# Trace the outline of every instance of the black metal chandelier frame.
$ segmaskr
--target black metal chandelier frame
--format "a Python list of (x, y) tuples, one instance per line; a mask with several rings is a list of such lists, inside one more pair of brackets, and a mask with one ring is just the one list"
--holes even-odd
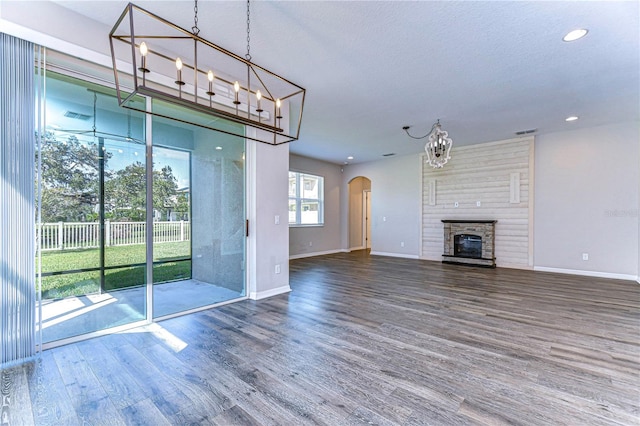
[[(306, 91), (300, 86), (252, 62), (249, 54), (244, 58), (198, 36), (196, 2), (196, 24), (191, 32), (130, 2), (120, 16), (109, 35), (111, 52), (117, 96), (120, 106), (158, 116), (210, 129), (227, 134), (273, 145), (291, 142), (299, 138)], [(153, 110), (147, 102), (139, 102), (140, 95), (186, 108), (183, 118)], [(242, 126), (222, 126), (215, 120), (204, 120), (201, 116), (220, 118)], [(151, 29), (140, 33), (136, 32), (136, 24), (142, 20)], [(216, 62), (229, 65), (236, 73), (214, 67)], [(175, 81), (170, 76), (173, 62), (178, 69)], [(183, 77), (184, 70), (194, 78), (187, 83)], [(157, 69), (152, 69), (149, 58), (156, 61)], [(250, 134), (244, 126), (257, 130)], [(246, 69), (246, 75), (240, 75), (242, 68)], [(163, 43), (173, 47), (163, 49)], [(212, 68), (216, 70), (214, 84)], [(191, 114), (187, 111), (197, 112), (202, 114)], [(211, 68), (201, 68), (205, 64)], [(190, 43), (191, 49), (185, 48)], [(148, 48), (147, 43), (154, 47)]]

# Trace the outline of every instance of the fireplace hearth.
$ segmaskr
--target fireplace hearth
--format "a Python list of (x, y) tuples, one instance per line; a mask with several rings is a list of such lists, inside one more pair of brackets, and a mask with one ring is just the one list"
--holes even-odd
[(495, 225), (497, 221), (493, 220), (442, 220), (444, 227), (444, 246), (443, 263), (450, 263), (490, 267), (495, 267)]

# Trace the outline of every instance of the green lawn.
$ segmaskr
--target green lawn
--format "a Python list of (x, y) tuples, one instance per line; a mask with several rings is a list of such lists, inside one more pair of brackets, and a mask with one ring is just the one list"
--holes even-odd
[[(142, 285), (146, 282), (145, 266), (132, 267), (127, 265), (145, 262), (145, 245), (132, 245), (126, 246), (107, 247), (105, 251), (105, 266), (123, 266), (122, 268), (112, 269), (105, 271), (105, 289), (109, 290)], [(158, 265), (154, 265), (154, 283), (191, 278), (191, 261), (177, 261), (181, 258), (190, 257), (190, 242), (157, 243), (154, 246), (154, 262), (161, 261), (171, 261)], [(51, 299), (95, 293), (99, 292), (99, 271), (92, 271), (42, 277), (42, 299)], [(99, 267), (99, 249), (86, 249), (84, 250), (52, 251), (42, 253), (42, 273), (66, 271)]]

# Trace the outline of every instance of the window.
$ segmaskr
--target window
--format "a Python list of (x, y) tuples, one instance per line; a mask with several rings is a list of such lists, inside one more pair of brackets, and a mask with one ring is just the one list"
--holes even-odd
[(308, 174), (289, 171), (289, 225), (322, 225), (324, 222), (324, 178), (319, 176)]

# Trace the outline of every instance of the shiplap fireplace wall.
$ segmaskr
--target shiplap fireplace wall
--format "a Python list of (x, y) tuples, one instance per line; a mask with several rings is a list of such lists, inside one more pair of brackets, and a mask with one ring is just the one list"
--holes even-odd
[(521, 138), (452, 148), (451, 159), (442, 169), (434, 169), (422, 160), (422, 243), (421, 258), (440, 261), (443, 253), (443, 220), (497, 220), (495, 238), (495, 253), (497, 266), (523, 268), (533, 268), (533, 185), (534, 137)]

